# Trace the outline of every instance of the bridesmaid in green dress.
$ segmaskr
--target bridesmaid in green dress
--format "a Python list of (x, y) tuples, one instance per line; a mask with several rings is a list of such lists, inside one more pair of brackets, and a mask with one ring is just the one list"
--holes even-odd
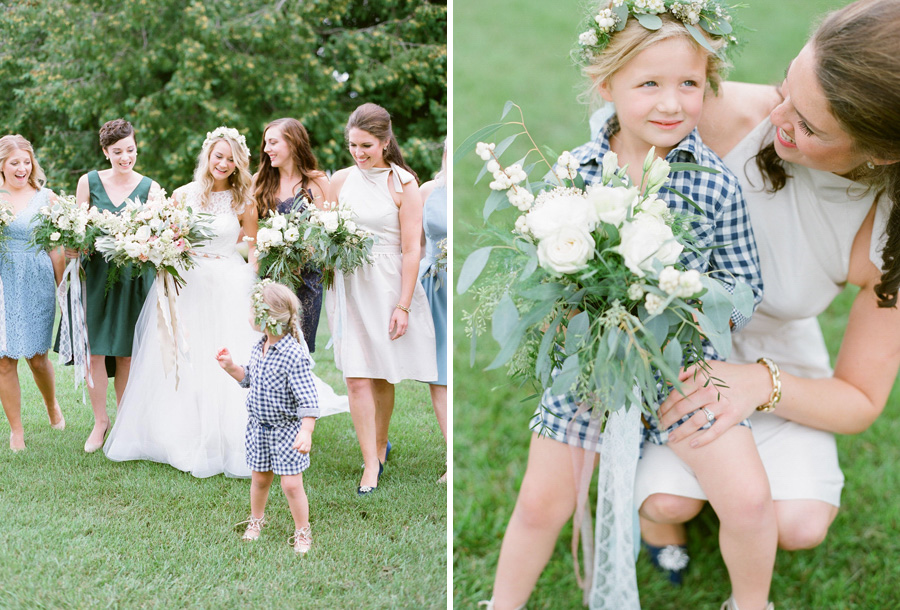
[[(115, 388), (118, 406), (126, 387), (130, 366), (134, 328), (155, 276), (148, 272), (132, 279), (128, 270), (123, 269), (118, 281), (107, 291), (106, 286), (109, 264), (97, 253), (84, 262), (86, 281), (86, 320), (90, 345), (93, 388), (89, 391), (95, 420), (94, 427), (84, 446), (86, 453), (94, 452), (102, 446), (110, 424), (106, 408), (108, 381), (105, 364), (107, 355), (115, 359)], [(126, 199), (146, 201), (151, 192), (155, 194), (161, 188), (156, 182), (134, 171), (137, 154), (137, 148), (132, 125), (123, 119), (116, 119), (103, 125), (99, 132), (102, 149), (112, 168), (88, 173), (79, 178), (75, 197), (78, 202), (88, 202), (101, 210), (120, 211)]]

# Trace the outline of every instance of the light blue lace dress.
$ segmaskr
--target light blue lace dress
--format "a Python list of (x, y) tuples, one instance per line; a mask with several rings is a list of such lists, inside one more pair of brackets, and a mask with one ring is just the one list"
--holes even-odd
[(426, 253), (420, 264), (419, 275), (428, 300), (435, 329), (437, 363), (439, 378), (434, 384), (447, 386), (447, 310), (448, 292), (446, 267), (438, 272), (436, 261), (439, 255), (439, 242), (447, 237), (447, 189), (444, 185), (435, 188), (429, 196), (424, 205), (423, 218), (423, 225), (426, 237)]
[(0, 248), (0, 275), (3, 285), (6, 343), (5, 349), (0, 349), (0, 357), (18, 358), (29, 358), (46, 352), (50, 349), (55, 310), (55, 282), (51, 260), (46, 252), (29, 246), (35, 217), (41, 207), (48, 204), (49, 189), (42, 189), (3, 231), (8, 238)]

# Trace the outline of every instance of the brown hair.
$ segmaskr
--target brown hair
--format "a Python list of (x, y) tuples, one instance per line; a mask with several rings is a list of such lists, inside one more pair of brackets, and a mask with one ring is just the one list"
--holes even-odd
[(399, 146), (392, 130), (390, 114), (382, 107), (373, 103), (366, 103), (356, 108), (351, 114), (345, 128), (345, 139), (349, 138), (349, 130), (355, 128), (367, 132), (382, 142), (387, 142), (383, 159), (389, 163), (394, 163), (412, 173), (418, 183), (418, 175), (404, 162)]
[(115, 119), (104, 124), (99, 131), (99, 136), (101, 148), (105, 149), (111, 145), (123, 139), (134, 135), (134, 129), (129, 121), (122, 119)]
[[(43, 170), (35, 157), (33, 148), (30, 142), (21, 135), (18, 134), (14, 135), (7, 135), (0, 138), (0, 170), (15, 150), (27, 151), (31, 159), (32, 169), (28, 183), (34, 189), (40, 190), (46, 182), (46, 178)], [(2, 185), (4, 179), (0, 173), (0, 185)]]
[[(810, 39), (816, 63), (816, 76), (832, 113), (843, 131), (851, 138), (855, 151), (874, 160), (900, 161), (900, 39), (895, 32), (900, 24), (900, 3), (895, 0), (860, 0), (828, 15)], [(881, 281), (875, 288), (879, 307), (895, 307), (900, 286), (900, 162), (877, 166), (873, 169), (860, 168), (854, 179), (871, 187), (876, 193), (876, 198), (886, 194), (893, 203), (886, 229), (887, 241), (884, 249)], [(784, 187), (787, 176), (784, 166), (771, 145), (761, 150), (756, 161), (764, 176), (772, 185), (772, 193)]]
[(253, 195), (261, 218), (266, 216), (277, 208), (279, 202), (277, 196), (280, 184), (280, 176), (278, 168), (272, 167), (270, 157), (265, 153), (266, 141), (266, 132), (273, 127), (279, 128), (285, 141), (290, 148), (292, 161), (302, 177), (301, 188), (306, 189), (311, 182), (320, 175), (316, 158), (311, 148), (309, 136), (307, 131), (300, 121), (292, 118), (281, 118), (272, 121), (265, 127), (260, 148), (261, 157), (257, 173), (256, 183)]
[[(661, 41), (673, 38), (683, 38), (707, 55), (707, 82), (713, 91), (717, 91), (728, 65), (719, 54), (711, 52), (699, 44), (687, 30), (684, 23), (667, 12), (657, 15), (662, 21), (662, 26), (656, 30), (649, 30), (644, 27), (634, 18), (629, 18), (624, 29), (611, 35), (609, 44), (598, 53), (593, 54), (581, 71), (590, 81), (588, 86), (579, 97), (594, 107), (601, 106), (603, 101), (600, 97), (598, 88), (600, 84), (606, 81), (644, 50)], [(719, 52), (725, 45), (725, 41), (720, 37), (713, 38), (703, 31), (704, 36), (712, 48)], [(610, 0), (603, 0), (597, 10), (611, 6)]]

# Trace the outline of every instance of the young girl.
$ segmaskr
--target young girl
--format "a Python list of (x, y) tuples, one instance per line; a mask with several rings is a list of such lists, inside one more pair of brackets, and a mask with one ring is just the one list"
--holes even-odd
[(251, 471), (251, 513), (242, 540), (256, 541), (265, 522), (264, 513), (270, 487), (276, 474), (281, 475), (281, 486), (286, 496), (295, 525), (294, 535), (288, 541), (299, 555), (307, 553), (312, 545), (308, 501), (303, 485), (302, 472), (310, 466), (309, 453), (316, 419), (319, 415), (318, 398), (310, 367), (311, 361), (299, 324), (299, 302), (295, 294), (285, 286), (265, 279), (257, 284), (252, 296), (251, 322), (253, 327), (266, 335), (252, 349), (249, 365), (235, 365), (227, 348), (221, 349), (216, 356), (220, 366), (243, 386), (250, 389), (247, 401), (249, 417), (245, 436), (247, 463)]
[[(736, 179), (702, 142), (696, 131), (707, 86), (718, 85), (723, 60), (693, 38), (685, 24), (696, 24), (697, 17), (678, 2), (626, 0), (628, 15), (624, 29), (612, 3), (604, 1), (592, 22), (592, 28), (580, 36), (591, 94), (614, 104), (618, 114), (611, 117), (594, 140), (572, 151), (588, 184), (599, 181), (604, 153), (613, 150), (635, 184), (640, 184), (642, 163), (651, 148), (669, 162), (689, 162), (717, 169), (720, 173), (674, 172), (667, 186), (696, 202), (704, 212), (692, 226), (699, 253), (688, 253), (681, 261), (689, 268), (711, 273), (729, 286), (740, 280), (750, 285), (759, 303), (762, 289), (758, 259), (745, 204)], [(595, 429), (601, 423), (588, 412), (575, 417), (578, 406), (570, 395), (554, 396), (546, 392), (532, 423), (545, 433), (532, 435), (527, 471), (502, 544), (494, 586), (493, 607), (497, 610), (523, 607), (551, 554), (561, 528), (571, 516), (576, 504), (576, 476), (586, 459), (596, 461), (603, 440)], [(733, 597), (726, 604), (746, 610), (766, 608), (776, 549), (775, 516), (768, 483), (749, 428), (739, 426), (701, 450), (673, 447), (696, 473), (720, 519), (722, 553), (731, 578)], [(659, 195), (674, 212), (696, 214), (695, 208), (664, 188)], [(659, 9), (659, 28), (646, 29), (636, 15), (652, 26), (645, 13)], [(716, 17), (725, 11), (713, 3), (701, 3), (704, 16)], [(668, 432), (651, 427), (649, 441), (664, 443)], [(707, 409), (689, 415), (707, 422), (715, 421), (715, 413)], [(727, 41), (704, 33), (708, 46), (721, 49)], [(736, 331), (748, 320), (735, 311), (731, 321)], [(708, 344), (703, 351), (709, 360), (717, 357)]]

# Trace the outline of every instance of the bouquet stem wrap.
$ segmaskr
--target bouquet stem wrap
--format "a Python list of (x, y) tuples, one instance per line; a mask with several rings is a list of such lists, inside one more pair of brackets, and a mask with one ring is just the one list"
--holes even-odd
[[(91, 369), (91, 355), (86, 322), (86, 287), (81, 266), (81, 257), (77, 256), (67, 264), (56, 294), (61, 313), (60, 328), (60, 361), (65, 362), (73, 361), (77, 385), (79, 379), (86, 379), (88, 387), (93, 388)], [(69, 317), (69, 303), (71, 307), (71, 321)]]
[(156, 287), (157, 291), (157, 323), (164, 370), (167, 376), (174, 367), (175, 377), (175, 387), (177, 391), (179, 382), (178, 363), (179, 354), (182, 358), (187, 358), (189, 349), (184, 332), (178, 320), (176, 284), (173, 276), (166, 271), (160, 271), (157, 275)]

